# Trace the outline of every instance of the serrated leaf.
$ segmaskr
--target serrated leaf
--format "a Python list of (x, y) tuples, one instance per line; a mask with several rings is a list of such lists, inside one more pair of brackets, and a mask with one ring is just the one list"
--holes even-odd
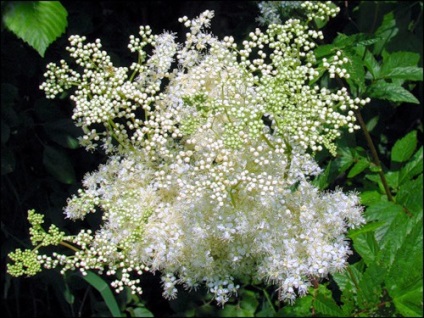
[(423, 175), (421, 174), (417, 179), (409, 181), (401, 186), (396, 196), (396, 201), (400, 204), (405, 207), (414, 214), (418, 214), (423, 212)]
[(401, 247), (398, 249), (389, 273), (385, 282), (388, 291), (394, 302), (396, 308), (404, 317), (423, 317), (422, 303), (423, 291), (423, 274), (422, 270), (423, 266), (423, 238), (422, 215), (415, 219), (416, 223), (410, 232), (406, 236)]
[(67, 12), (60, 2), (56, 1), (38, 1), (20, 2), (16, 1), (14, 2), (8, 2), (8, 6), (3, 14), (3, 20), (7, 28), (24, 41), (28, 43), (32, 47), (43, 57), (48, 46), (57, 38), (64, 33), (67, 26)]
[(43, 163), (48, 172), (53, 176), (59, 181), (66, 184), (71, 184), (76, 182), (74, 169), (72, 164), (67, 155), (63, 152), (53, 147), (45, 145), (43, 155)]
[(374, 308), (380, 303), (380, 299), (382, 294), (382, 287), (381, 285), (386, 275), (386, 268), (380, 264), (373, 262), (368, 265), (358, 284), (358, 287), (360, 291), (358, 294), (358, 303), (361, 308)]
[(340, 172), (343, 172), (347, 170), (354, 162), (354, 158), (352, 152), (350, 148), (344, 148), (344, 147), (338, 149), (338, 153), (340, 156), (339, 163), (340, 161)]
[(414, 81), (423, 81), (423, 69), (418, 67), (412, 66), (408, 66), (410, 67), (396, 67), (392, 69), (387, 71), (380, 76), (381, 78), (392, 79), (398, 79)]
[(359, 194), (360, 198), (361, 204), (364, 205), (368, 206), (376, 203), (377, 202), (381, 201), (382, 197), (382, 195), (379, 191), (375, 190), (371, 190), (367, 191), (364, 191)]
[(397, 190), (399, 186), (399, 171), (388, 171), (385, 175), (387, 182), (390, 188)]
[(411, 158), (416, 148), (417, 144), (417, 133), (416, 131), (412, 131), (406, 135), (395, 143), (391, 151), (391, 159), (392, 163), (395, 162), (404, 162)]
[(311, 316), (311, 310), (313, 299), (314, 298), (310, 295), (306, 295), (306, 296), (296, 299), (296, 300), (295, 304), (285, 306), (277, 312), (275, 316), (278, 317), (307, 317)]
[(314, 307), (317, 314), (329, 317), (343, 317), (344, 315), (343, 311), (341, 309), (336, 303), (333, 298), (330, 291), (324, 286), (320, 284), (318, 291), (318, 293), (315, 299), (314, 303)]
[(352, 265), (348, 265), (344, 271), (337, 273), (331, 274), (342, 292), (349, 290), (356, 292), (357, 290), (357, 284), (362, 278), (362, 274), (364, 270), (365, 266), (363, 260), (362, 260)]
[(371, 52), (364, 46), (357, 46), (356, 51), (357, 55), (363, 57), (363, 63), (372, 76), (373, 79), (379, 78), (380, 70), (380, 65)]
[(363, 231), (364, 232), (354, 234), (350, 234), (351, 239), (352, 237), (354, 247), (356, 252), (360, 254), (364, 261), (367, 265), (371, 264), (375, 259), (377, 254), (380, 250), (374, 234), (375, 229), (381, 226), (382, 222), (377, 223), (371, 223), (371, 227), (369, 227), (367, 232)]
[(400, 85), (393, 83), (388, 83), (383, 81), (379, 81), (372, 84), (368, 87), (367, 92), (368, 96), (379, 99), (392, 101), (393, 102), (404, 102), (416, 104), (420, 104), (419, 103), (418, 99), (411, 93)]
[(370, 163), (366, 158), (361, 158), (356, 162), (350, 170), (347, 176), (348, 178), (352, 178), (354, 177), (365, 170), (365, 169), (369, 167)]
[(87, 275), (81, 275), (81, 277), (97, 290), (101, 295), (104, 301), (113, 317), (122, 317), (122, 315), (117, 302), (108, 284), (99, 276), (91, 271), (87, 271)]
[(402, 51), (393, 52), (389, 53), (385, 50), (382, 55), (383, 59), (383, 64), (381, 70), (382, 74), (385, 74), (395, 68), (400, 67), (416, 67), (420, 59), (420, 55), (418, 53)]
[(423, 172), (423, 147), (421, 146), (420, 148), (413, 156), (405, 165), (400, 171), (399, 176), (399, 184), (402, 184), (401, 185), (405, 182), (411, 179), (417, 175)]
[(383, 20), (381, 24), (377, 29), (374, 34), (376, 36), (382, 39), (376, 43), (375, 44), (373, 49), (373, 53), (377, 55), (378, 54), (380, 54), (382, 50), (393, 37), (398, 33), (399, 29), (396, 25), (396, 22), (395, 17), (393, 11), (390, 12), (384, 15)]

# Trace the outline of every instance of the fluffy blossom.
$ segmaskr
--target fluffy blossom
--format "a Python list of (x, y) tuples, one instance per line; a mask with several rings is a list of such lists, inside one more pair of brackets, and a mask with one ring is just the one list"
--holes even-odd
[[(79, 74), (62, 61), (60, 67), (50, 64), (42, 88), (50, 98), (71, 87), (77, 88), (71, 97), (75, 104), (73, 119), (86, 133), (80, 142), (91, 150), (100, 144), (110, 155), (108, 162), (84, 177), (84, 188), (68, 202), (65, 213), (69, 219), (81, 219), (88, 213), (102, 210), (103, 223), (99, 232), (82, 231), (77, 236), (59, 237), (76, 248), (74, 257), (56, 254), (51, 257), (37, 256), (38, 261), (48, 268), (60, 265), (63, 272), (77, 268), (84, 272), (92, 268), (111, 276), (122, 268), (122, 278), (111, 284), (119, 291), (128, 286), (135, 292), (142, 292), (135, 277), (145, 271), (161, 271), (164, 297), (176, 298), (178, 283), (190, 288), (205, 284), (218, 303), (223, 304), (238, 290), (237, 280), (244, 276), (278, 285), (280, 299), (290, 301), (306, 293), (312, 278), (319, 278), (343, 269), (350, 251), (345, 236), (347, 229), (364, 223), (358, 198), (354, 193), (345, 194), (339, 189), (333, 192), (321, 192), (311, 184), (309, 178), (322, 172), (310, 153), (326, 148), (335, 153), (334, 141), (340, 134), (340, 127), (356, 130), (355, 119), (351, 111), (367, 101), (351, 99), (346, 89), (333, 91), (308, 84), (324, 72), (341, 77), (348, 76), (343, 66), (347, 61), (341, 52), (319, 66), (312, 50), (323, 33), (309, 29), (299, 20), (291, 19), (281, 25), (271, 25), (264, 33), (257, 28), (239, 48), (231, 36), (220, 40), (206, 31), (214, 12), (206, 11), (193, 21), (184, 16), (180, 21), (190, 30), (184, 44), (176, 43), (172, 32), (153, 36), (149, 27), (140, 27), (140, 38), (131, 35), (129, 49), (138, 54), (138, 61), (129, 68), (115, 67), (99, 42), (85, 44), (85, 37), (72, 36), (68, 50), (84, 72)], [(333, 10), (322, 10), (322, 4), (306, 3), (306, 7), (314, 8), (322, 14), (333, 15)], [(152, 46), (152, 55), (147, 57), (145, 46)]]

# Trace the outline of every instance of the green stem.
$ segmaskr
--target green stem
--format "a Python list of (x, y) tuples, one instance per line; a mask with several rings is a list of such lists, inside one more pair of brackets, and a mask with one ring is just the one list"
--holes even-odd
[(75, 252), (79, 252), (79, 250), (77, 248), (65, 241), (61, 241), (59, 244), (72, 250)]
[(394, 202), (394, 199), (391, 193), (386, 179), (380, 162), (379, 157), (373, 142), (369, 133), (366, 126), (359, 109), (355, 109), (354, 112), (363, 132), (367, 143), (372, 155), (374, 163), (378, 168), (378, 172), (384, 188), (389, 201)]

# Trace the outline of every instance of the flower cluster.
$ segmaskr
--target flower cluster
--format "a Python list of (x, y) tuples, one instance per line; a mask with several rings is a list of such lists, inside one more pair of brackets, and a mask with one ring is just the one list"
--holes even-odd
[[(357, 129), (352, 110), (368, 101), (351, 98), (345, 88), (334, 91), (309, 84), (326, 72), (333, 76), (345, 77), (349, 75), (343, 67), (348, 61), (340, 53), (320, 64), (314, 54), (315, 42), (323, 37), (321, 32), (308, 29), (300, 20), (291, 19), (281, 25), (271, 25), (264, 33), (257, 28), (239, 48), (230, 35), (220, 40), (207, 31), (214, 12), (206, 11), (192, 21), (185, 17), (179, 19), (189, 30), (184, 44), (176, 43), (174, 33), (153, 34), (149, 27), (140, 27), (140, 37), (130, 36), (129, 50), (138, 54), (138, 61), (129, 68), (115, 67), (99, 42), (85, 44), (85, 37), (71, 36), (68, 50), (83, 73), (77, 73), (62, 60), (59, 67), (50, 63), (42, 88), (50, 98), (72, 87), (76, 88), (71, 98), (75, 103), (73, 119), (86, 132), (80, 142), (91, 150), (101, 145), (110, 156), (108, 162), (84, 177), (82, 190), (68, 201), (64, 214), (71, 219), (80, 219), (101, 209), (103, 222), (98, 232), (82, 231), (75, 236), (64, 236), (54, 228), (47, 233), (42, 232), (40, 216), (30, 213), (37, 243), (61, 244), (76, 250), (72, 257), (56, 253), (51, 256), (38, 255), (38, 248), (27, 257), (13, 254), (16, 264), (9, 267), (9, 272), (16, 275), (33, 274), (43, 266), (47, 268), (61, 266), (62, 270), (94, 270), (113, 276), (120, 269), (122, 277), (111, 284), (118, 292), (127, 286), (134, 292), (142, 292), (136, 277), (145, 271), (162, 272), (164, 297), (175, 298), (178, 284), (192, 289), (204, 283), (219, 304), (224, 304), (238, 289), (237, 280), (244, 277), (277, 284), (281, 300), (291, 301), (307, 292), (311, 278), (319, 278), (343, 269), (350, 251), (345, 238), (346, 230), (364, 223), (356, 194), (345, 194), (340, 190), (322, 193), (308, 179), (322, 172), (311, 154), (324, 148), (335, 154), (334, 140), (340, 135), (340, 128)], [(304, 3), (308, 10), (329, 16), (335, 14), (331, 9), (323, 10), (323, 3)], [(22, 270), (26, 258), (31, 270)], [(146, 47), (151, 47), (151, 56), (146, 53)]]

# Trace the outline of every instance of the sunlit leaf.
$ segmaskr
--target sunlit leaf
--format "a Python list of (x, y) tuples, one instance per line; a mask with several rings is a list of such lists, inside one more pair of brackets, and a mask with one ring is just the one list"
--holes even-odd
[(56, 1), (11, 1), (7, 3), (6, 11), (3, 14), (3, 20), (7, 28), (24, 41), (28, 43), (32, 47), (43, 57), (48, 46), (58, 37), (65, 32), (67, 25), (67, 12), (60, 2)]

